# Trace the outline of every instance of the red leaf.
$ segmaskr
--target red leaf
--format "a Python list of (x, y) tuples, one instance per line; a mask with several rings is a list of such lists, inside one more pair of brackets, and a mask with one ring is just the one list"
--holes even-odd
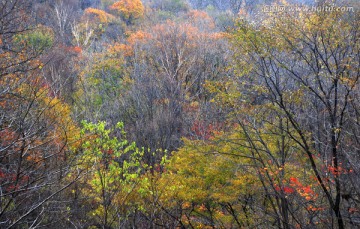
[(311, 194), (315, 193), (313, 192), (315, 191), (311, 190), (310, 186), (307, 186), (303, 188), (304, 193)]
[(284, 193), (289, 194), (291, 194), (295, 192), (295, 190), (293, 188), (289, 187), (284, 187), (283, 189)]
[(298, 179), (294, 177), (290, 177), (290, 181), (291, 185), (294, 185), (301, 186), (301, 184), (298, 180)]

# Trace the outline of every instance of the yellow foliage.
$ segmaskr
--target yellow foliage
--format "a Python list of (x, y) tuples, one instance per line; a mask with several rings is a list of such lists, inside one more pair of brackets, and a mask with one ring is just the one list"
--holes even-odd
[(92, 15), (96, 17), (99, 21), (99, 22), (103, 23), (107, 24), (106, 23), (110, 22), (116, 18), (113, 15), (109, 14), (102, 10), (94, 8), (87, 8), (85, 11), (85, 15)]
[(72, 119), (71, 114), (70, 106), (61, 101), (57, 98), (52, 98), (47, 96), (43, 98), (43, 103), (48, 108), (45, 113), (52, 121), (56, 123), (55, 127), (53, 131), (53, 136), (57, 136), (58, 141), (63, 142), (69, 142), (68, 147), (73, 148), (77, 148), (77, 142), (74, 140), (78, 139), (79, 133), (79, 129)]
[[(107, 52), (108, 54), (113, 56), (117, 56), (121, 53), (128, 53), (130, 48), (128, 45), (122, 44), (117, 42), (112, 45), (109, 45), (108, 49), (107, 47)], [(123, 55), (126, 56), (128, 55)]]
[(139, 0), (122, 0), (117, 2), (116, 2), (112, 5), (109, 8), (112, 10), (114, 10), (123, 16), (125, 20), (137, 19), (142, 17), (144, 13), (144, 7), (141, 1)]

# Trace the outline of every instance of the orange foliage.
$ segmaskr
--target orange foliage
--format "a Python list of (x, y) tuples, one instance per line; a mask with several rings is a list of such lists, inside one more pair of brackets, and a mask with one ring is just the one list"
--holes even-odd
[(342, 166), (341, 162), (340, 164), (337, 168), (333, 166), (329, 165), (328, 168), (328, 170), (332, 175), (337, 176), (341, 175), (342, 174), (347, 174), (353, 172), (353, 170), (349, 169), (351, 170), (348, 170), (342, 167)]
[(77, 46), (75, 46), (74, 48), (73, 46), (73, 51), (76, 53), (81, 53), (82, 51), (81, 47)]
[(299, 186), (301, 185), (301, 184), (297, 178), (295, 177), (290, 177), (290, 180), (289, 178), (291, 185), (296, 186), (294, 185)]
[(295, 192), (294, 188), (286, 186), (282, 188), (278, 187), (280, 186), (275, 185), (275, 190), (278, 192), (282, 191), (281, 190), (286, 194), (291, 194), (295, 193)]
[(140, 18), (143, 16), (144, 12), (144, 7), (141, 1), (139, 0), (123, 0), (116, 2), (112, 5), (109, 8), (112, 10), (114, 10), (119, 13), (127, 20)]
[(208, 37), (211, 39), (216, 40), (222, 39), (225, 38), (225, 34), (221, 32), (216, 32), (214, 33), (210, 33)]
[(307, 210), (310, 211), (322, 211), (326, 209), (322, 207), (315, 207), (311, 205), (307, 207)]
[(290, 186), (292, 186), (297, 191), (299, 195), (303, 197), (307, 200), (309, 201), (315, 199), (317, 196), (317, 194), (313, 191), (309, 185), (308, 186), (304, 186), (297, 178), (293, 177), (292, 177), (288, 180), (290, 180)]
[(127, 44), (116, 43), (113, 45), (109, 46), (108, 51), (108, 52), (112, 54), (123, 53), (125, 57), (126, 56), (132, 56), (134, 52), (134, 46), (139, 43), (141, 43), (143, 44), (147, 42), (152, 37), (151, 34), (147, 33), (143, 31), (140, 30), (130, 34), (129, 35), (126, 41)]
[(110, 45), (107, 50), (109, 54), (114, 55), (118, 55), (116, 54), (121, 53), (125, 55), (123, 56), (131, 56), (133, 54), (133, 50), (131, 46), (129, 45), (118, 43), (113, 44), (115, 45)]
[[(218, 40), (223, 38), (226, 36), (222, 33), (213, 32), (215, 33), (201, 31), (199, 28), (191, 23), (177, 23), (173, 21), (169, 20), (164, 23), (156, 25), (152, 27), (147, 31), (139, 30), (134, 32), (128, 33), (128, 37), (125, 44), (117, 43), (113, 45), (109, 46), (108, 51), (113, 54), (122, 53), (126, 56), (132, 56), (134, 52), (134, 47), (139, 44), (144, 44), (153, 42), (160, 47), (163, 47), (163, 39), (171, 39), (176, 36), (186, 39), (186, 44), (189, 48), (198, 46), (203, 42), (214, 40)], [(200, 17), (201, 14), (205, 18), (207, 13), (200, 11), (193, 11), (197, 12), (194, 17)]]
[(191, 22), (201, 29), (206, 29), (206, 30), (215, 28), (215, 24), (214, 21), (206, 12), (198, 10), (191, 10), (188, 14), (188, 16)]
[[(219, 40), (225, 38), (225, 34), (220, 32), (216, 32), (206, 31), (201, 28), (205, 27), (200, 24), (196, 23), (177, 23), (173, 21), (168, 20), (166, 23), (162, 24), (155, 25), (152, 29), (155, 39), (158, 39), (164, 36), (168, 34), (186, 35), (187, 44), (191, 46), (199, 44), (207, 41), (210, 42), (214, 40)], [(206, 29), (211, 29), (209, 25), (206, 25)]]
[(152, 29), (154, 36), (155, 39), (160, 40), (165, 36), (174, 34), (179, 35), (185, 35), (187, 39), (187, 41), (193, 41), (197, 39), (198, 38), (202, 37), (203, 34), (200, 32), (198, 28), (194, 26), (189, 23), (182, 23), (180, 24), (173, 21), (168, 20), (166, 23), (162, 24), (155, 25)]
[(105, 11), (99, 9), (91, 8), (87, 8), (85, 11), (85, 15), (89, 15), (88, 16), (92, 15), (96, 17), (102, 23), (107, 23), (113, 20), (114, 18), (114, 16), (105, 12)]
[(60, 45), (59, 48), (65, 50), (70, 53), (73, 54), (80, 54), (82, 52), (82, 48), (78, 46), (70, 46)]
[(291, 194), (295, 192), (295, 190), (293, 188), (289, 187), (284, 187), (283, 190), (285, 194)]
[(151, 34), (147, 33), (143, 31), (139, 30), (140, 31), (137, 31), (133, 33), (131, 33), (127, 39), (127, 42), (132, 45), (138, 42), (144, 42), (152, 38)]
[(189, 10), (188, 16), (193, 19), (196, 20), (211, 20), (210, 16), (204, 11), (196, 10), (191, 10), (190, 12)]
[(224, 126), (222, 123), (218, 123), (212, 124), (213, 123), (207, 124), (206, 124), (203, 122), (199, 121), (195, 121), (192, 126), (191, 129), (196, 137), (195, 138), (191, 137), (189, 137), (195, 139), (199, 138), (207, 140), (212, 139), (215, 135), (219, 134), (219, 132), (223, 127)]

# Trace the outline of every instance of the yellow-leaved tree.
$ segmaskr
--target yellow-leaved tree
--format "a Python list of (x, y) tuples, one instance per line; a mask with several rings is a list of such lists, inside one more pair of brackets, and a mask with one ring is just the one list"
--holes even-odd
[(122, 19), (124, 20), (127, 25), (129, 25), (133, 24), (135, 20), (142, 18), (144, 14), (144, 7), (141, 1), (142, 0), (123, 0), (116, 2), (109, 7), (112, 10), (119, 14)]

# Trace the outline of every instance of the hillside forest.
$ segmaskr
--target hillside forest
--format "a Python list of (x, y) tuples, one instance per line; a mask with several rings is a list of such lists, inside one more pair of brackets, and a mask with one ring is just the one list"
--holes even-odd
[(86, 229), (224, 228), (333, 229), (360, 228), (360, 3), (355, 0), (148, 0), (0, 0), (0, 228), (8, 229), (63, 228)]

